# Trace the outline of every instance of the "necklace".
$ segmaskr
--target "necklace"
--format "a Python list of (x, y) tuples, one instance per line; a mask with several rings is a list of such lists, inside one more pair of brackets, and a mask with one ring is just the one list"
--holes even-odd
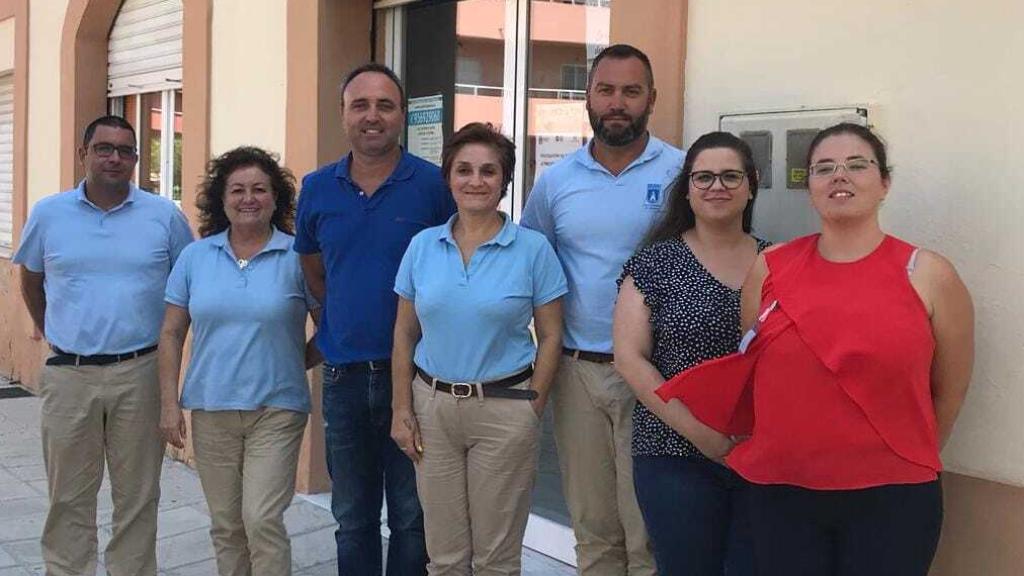
[[(240, 270), (245, 270), (251, 263), (251, 258), (242, 258), (240, 257), (236, 259), (236, 263)], [(268, 232), (267, 236), (263, 243), (264, 246), (273, 234), (273, 227)], [(230, 239), (230, 231), (229, 233), (229, 241)], [(257, 254), (259, 253), (257, 250)]]

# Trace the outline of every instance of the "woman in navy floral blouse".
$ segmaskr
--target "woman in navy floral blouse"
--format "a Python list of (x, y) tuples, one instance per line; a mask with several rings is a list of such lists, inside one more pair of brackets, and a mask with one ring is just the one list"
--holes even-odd
[(749, 235), (758, 178), (749, 146), (731, 133), (715, 132), (701, 136), (688, 151), (681, 174), (670, 190), (668, 208), (634, 256), (624, 265), (614, 320), (614, 348), (616, 367), (637, 395), (632, 446), (636, 495), (652, 542), (659, 571), (662, 575), (742, 576), (754, 573), (743, 497), (744, 481), (720, 462), (735, 442), (697, 421), (678, 399), (665, 404), (653, 391), (668, 378), (703, 361), (736, 352), (739, 341), (739, 290), (750, 266), (767, 243)]

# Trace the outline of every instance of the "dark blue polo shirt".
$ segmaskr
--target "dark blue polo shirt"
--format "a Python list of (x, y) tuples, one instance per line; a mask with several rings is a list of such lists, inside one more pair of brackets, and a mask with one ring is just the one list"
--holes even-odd
[(438, 167), (403, 150), (401, 160), (392, 174), (371, 197), (364, 195), (349, 175), (350, 155), (304, 177), (298, 204), (294, 250), (302, 254), (320, 253), (325, 268), (327, 293), (323, 306), (317, 344), (327, 361), (334, 364), (390, 358), (398, 298), (393, 291), (397, 269), (411, 238), (421, 230), (444, 224), (455, 211), (455, 205)]

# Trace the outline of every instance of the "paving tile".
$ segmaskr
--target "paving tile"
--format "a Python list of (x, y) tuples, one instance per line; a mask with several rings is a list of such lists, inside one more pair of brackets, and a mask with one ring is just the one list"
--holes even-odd
[(202, 561), (189, 564), (165, 571), (161, 565), (161, 574), (168, 576), (209, 576), (217, 574), (217, 571), (215, 559), (211, 558)]
[(23, 516), (35, 514), (44, 513), (48, 510), (48, 499), (41, 496), (31, 496), (31, 497), (9, 500), (5, 500), (0, 508), (0, 522), (4, 522), (8, 519)]
[(7, 471), (21, 480), (25, 481), (46, 480), (47, 477), (46, 472), (45, 465), (41, 463), (33, 465), (16, 467), (7, 466)]
[(16, 479), (14, 480), (0, 483), (0, 502), (27, 498), (38, 497), (39, 494), (29, 483)]
[(12, 556), (2, 549), (0, 549), (0, 568), (7, 568), (18, 565), (18, 563)]
[(335, 522), (330, 512), (306, 501), (297, 496), (284, 514), (284, 521), (289, 533), (293, 537), (327, 527), (334, 527)]
[(12, 468), (16, 467), (37, 465), (43, 462), (41, 451), (41, 446), (35, 446), (30, 449), (28, 447), (24, 448), (24, 452), (20, 447), (15, 453), (10, 453), (3, 456), (3, 463), (5, 468)]
[(18, 561), (23, 566), (43, 564), (43, 559), (39, 542), (37, 537), (32, 539), (13, 542), (7, 542), (0, 544), (0, 547)]
[(307, 568), (332, 561), (336, 559), (336, 545), (333, 526), (331, 526), (291, 538), (293, 565), (303, 570)]
[(201, 529), (207, 531), (211, 524), (209, 516), (189, 506), (184, 507), (160, 511), (158, 515), (158, 539), (164, 538)]
[(295, 571), (293, 576), (336, 576), (338, 573), (337, 563), (335, 561), (331, 561), (313, 566), (305, 569)]
[(158, 565), (164, 570), (168, 570), (215, 557), (211, 541), (207, 530), (201, 529), (157, 540), (157, 555)]
[(205, 499), (198, 476), (195, 472), (183, 464), (169, 460), (165, 458), (161, 478), (161, 486), (160, 509), (164, 510), (199, 503), (205, 505)]
[(46, 518), (46, 512), (24, 516), (12, 517), (11, 518), (3, 517), (0, 523), (0, 542), (13, 542), (31, 539), (38, 539), (42, 533)]
[(48, 498), (49, 492), (48, 484), (46, 480), (38, 480), (36, 481), (31, 481), (27, 483), (32, 490), (38, 495)]

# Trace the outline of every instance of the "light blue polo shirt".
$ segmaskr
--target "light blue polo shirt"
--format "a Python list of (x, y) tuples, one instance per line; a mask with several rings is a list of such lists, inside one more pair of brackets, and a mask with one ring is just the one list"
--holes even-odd
[(565, 323), (564, 346), (580, 350), (604, 353), (612, 353), (612, 314), (617, 292), (616, 281), (626, 260), (631, 256), (653, 223), (661, 215), (669, 186), (681, 169), (685, 153), (652, 136), (641, 155), (616, 177), (593, 158), (588, 144), (544, 171), (529, 194), (521, 221), (522, 226), (542, 232), (552, 244), (568, 278), (569, 291), (565, 303)]
[(533, 363), (537, 352), (529, 328), (534, 309), (564, 295), (567, 290), (565, 277), (553, 250), (542, 235), (519, 227), (506, 216), (504, 225), (494, 237), (477, 248), (467, 266), (463, 265), (461, 254), (452, 234), (452, 225), (459, 215), (453, 215), (445, 225), (427, 229), (414, 236), (400, 264), (396, 279), (395, 292), (414, 303), (423, 334), (414, 354), (415, 363), (432, 376), (451, 382), (484, 382), (515, 374)]
[(46, 341), (65, 352), (83, 355), (126, 353), (158, 343), (163, 314), (163, 296), (167, 277), (183, 248), (194, 239), (183, 213), (169, 200), (132, 186), (125, 201), (105, 212), (87, 199), (84, 179), (77, 188), (44, 198), (35, 204), (23, 231), (20, 245), (12, 260), (33, 272), (43, 273), (46, 302), (44, 328)]
[(276, 228), (266, 246), (250, 260), (246, 268), (240, 268), (230, 246), (227, 231), (199, 240), (183, 251), (168, 280), (165, 301), (188, 310), (192, 323), (192, 353), (184, 384), (181, 403), (184, 408), (206, 410), (254, 410), (265, 406), (305, 412), (311, 411), (304, 359), (307, 311), (318, 306), (305, 285), (297, 253), (292, 251), (293, 237)]

